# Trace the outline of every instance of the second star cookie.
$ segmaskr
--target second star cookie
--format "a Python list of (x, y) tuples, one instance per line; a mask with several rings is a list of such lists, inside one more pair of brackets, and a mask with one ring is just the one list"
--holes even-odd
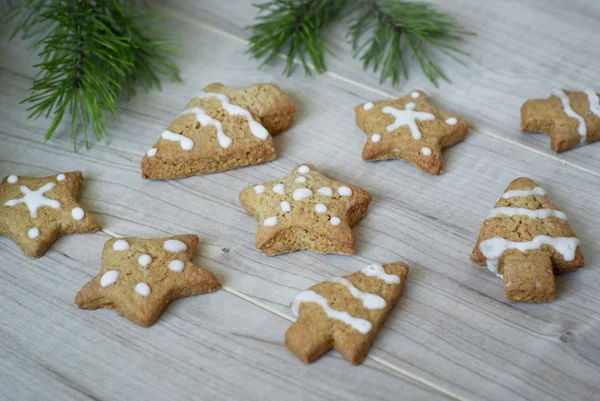
[(246, 209), (259, 223), (255, 238), (257, 248), (267, 255), (273, 255), (307, 249), (323, 253), (353, 254), (355, 241), (351, 228), (365, 214), (372, 199), (371, 195), (362, 188), (330, 179), (319, 172), (312, 164), (299, 165), (292, 173), (282, 179), (248, 187), (240, 193), (240, 201)]
[(423, 171), (432, 174), (439, 174), (443, 172), (442, 157), (442, 150), (451, 146), (464, 139), (468, 132), (468, 124), (460, 117), (447, 112), (436, 109), (428, 102), (426, 94), (421, 91), (414, 91), (410, 94), (399, 99), (365, 103), (355, 107), (356, 121), (359, 126), (368, 136), (362, 155), (364, 161), (386, 160), (395, 158), (407, 161), (416, 166)]

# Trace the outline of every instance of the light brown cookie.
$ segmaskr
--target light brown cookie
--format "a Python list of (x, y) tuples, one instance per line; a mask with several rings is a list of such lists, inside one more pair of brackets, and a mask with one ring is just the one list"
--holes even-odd
[(577, 239), (567, 220), (566, 215), (559, 211), (545, 191), (529, 178), (522, 177), (512, 181), (486, 218), (471, 256), (472, 261), (479, 266), (484, 266), (497, 275), (503, 275), (505, 293), (508, 300), (526, 302), (547, 302), (554, 299), (555, 292), (554, 275), (584, 267), (583, 255)]
[(299, 294), (292, 303), (292, 309), (298, 319), (289, 329), (286, 334), (285, 342), (289, 349), (304, 363), (312, 363), (333, 347), (350, 362), (356, 365), (362, 362), (389, 313), (400, 297), (403, 284), (407, 277), (409, 269), (405, 263), (397, 262), (383, 265), (372, 265), (352, 274), (314, 285), (308, 290)]
[(133, 322), (141, 326), (147, 327), (153, 324), (172, 301), (184, 297), (216, 291), (220, 285), (212, 273), (195, 265), (191, 262), (199, 240), (196, 235), (188, 234), (156, 239), (125, 238), (108, 240), (103, 247), (101, 272), (83, 287), (76, 296), (75, 302), (80, 308), (93, 310), (100, 308), (108, 308), (113, 309)]
[(289, 97), (273, 84), (259, 84), (239, 89), (228, 88), (220, 84), (211, 84), (193, 98), (163, 134), (155, 146), (147, 152), (142, 161), (142, 178), (147, 179), (169, 179), (216, 172), (268, 162), (276, 158), (272, 137), (288, 129), (293, 123), (295, 116), (295, 108)]
[(362, 153), (363, 160), (370, 161), (393, 159), (399, 159), (407, 161), (425, 172), (432, 174), (439, 174), (443, 173), (442, 156), (442, 150), (451, 146), (464, 139), (468, 132), (468, 123), (458, 116), (437, 109), (428, 102), (426, 94), (421, 91), (414, 91), (408, 95), (399, 99), (365, 103), (355, 107), (356, 121), (359, 127), (367, 134), (368, 138)]
[(78, 201), (84, 179), (81, 172), (77, 171), (40, 178), (27, 177), (12, 175), (5, 177), (0, 185), (0, 235), (9, 237), (18, 244), (25, 255), (35, 258), (42, 256), (49, 247), (62, 235), (87, 233), (97, 231), (100, 227), (93, 217), (79, 205)]
[(600, 107), (598, 94), (590, 89), (582, 92), (578, 92), (554, 89), (548, 99), (541, 99), (529, 100), (522, 105), (521, 112), (521, 132), (541, 132), (549, 134), (551, 138), (551, 149), (555, 152), (562, 152), (589, 143), (600, 141)]
[(300, 165), (290, 174), (282, 179), (248, 187), (240, 193), (240, 201), (246, 209), (259, 223), (255, 238), (257, 248), (267, 255), (273, 255), (307, 249), (323, 253), (353, 254), (355, 241), (351, 228), (365, 214), (372, 199), (371, 195), (362, 188), (330, 179), (320, 173), (312, 164)]

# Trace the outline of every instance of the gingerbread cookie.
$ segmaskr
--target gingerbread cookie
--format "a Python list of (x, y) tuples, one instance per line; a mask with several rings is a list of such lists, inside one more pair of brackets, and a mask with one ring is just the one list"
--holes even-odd
[(312, 164), (297, 166), (291, 174), (279, 180), (251, 186), (243, 190), (240, 195), (240, 202), (253, 217), (259, 221), (259, 227), (255, 235), (256, 247), (266, 255), (274, 255), (299, 250), (310, 249), (322, 253), (354, 254), (354, 238), (351, 228), (365, 214), (372, 199), (371, 195), (359, 187), (333, 180), (321, 174)]
[(579, 242), (569, 224), (566, 215), (558, 210), (546, 192), (531, 179), (523, 177), (513, 180), (486, 218), (471, 256), (472, 261), (479, 266), (485, 266), (496, 275), (503, 277), (505, 293), (508, 300), (523, 302), (547, 302), (554, 300), (555, 290), (554, 275), (578, 269), (585, 265)]
[(42, 256), (49, 247), (62, 235), (87, 233), (97, 231), (100, 227), (93, 217), (82, 208), (77, 202), (79, 198), (84, 179), (81, 172), (77, 171), (40, 178), (27, 177), (12, 175), (5, 177), (0, 185), (0, 235), (9, 237), (16, 243), (27, 256), (35, 258)]
[(529, 100), (521, 107), (521, 132), (541, 132), (549, 134), (551, 138), (551, 149), (555, 152), (562, 152), (589, 143), (600, 141), (600, 104), (598, 94), (592, 90), (586, 90), (582, 92), (576, 92), (554, 89), (548, 99)]
[(368, 161), (386, 160), (395, 158), (408, 161), (423, 171), (432, 174), (439, 174), (443, 172), (442, 157), (442, 150), (451, 146), (464, 139), (468, 132), (468, 125), (465, 120), (455, 115), (436, 109), (428, 102), (426, 94), (421, 91), (414, 91), (410, 94), (400, 99), (364, 103), (355, 108), (356, 121), (360, 128), (367, 134), (368, 138), (362, 154), (363, 160)]
[(273, 84), (259, 84), (240, 89), (232, 89), (219, 84), (211, 84), (193, 98), (176, 118), (167, 130), (163, 132), (157, 144), (147, 152), (142, 161), (142, 178), (147, 179), (169, 179), (216, 172), (267, 162), (277, 158), (271, 136), (281, 133), (292, 125), (295, 115), (295, 108), (289, 97)]
[(75, 302), (80, 308), (87, 309), (110, 308), (125, 316), (132, 322), (145, 327), (152, 325), (172, 301), (184, 297), (216, 291), (220, 284), (211, 272), (194, 265), (191, 261), (199, 241), (196, 235), (189, 234), (157, 239), (145, 239), (133, 238), (111, 239), (106, 242), (102, 254), (102, 271), (83, 287), (76, 296)]
[(356, 365), (362, 362), (389, 313), (400, 297), (403, 283), (407, 277), (410, 268), (404, 263), (397, 262), (383, 265), (372, 265), (342, 278), (336, 278), (314, 285), (308, 290), (299, 294), (292, 302), (292, 311), (299, 318), (289, 329), (286, 334), (285, 342), (289, 349), (304, 363), (312, 363), (333, 347), (350, 362)]

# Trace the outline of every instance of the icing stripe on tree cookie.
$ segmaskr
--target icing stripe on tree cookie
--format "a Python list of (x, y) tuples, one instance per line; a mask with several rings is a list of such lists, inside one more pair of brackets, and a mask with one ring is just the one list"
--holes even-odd
[(600, 118), (600, 100), (596, 92), (588, 89), (584, 91), (588, 98), (589, 103), (590, 111), (598, 117)]
[(499, 207), (491, 210), (486, 217), (486, 219), (490, 219), (499, 216), (506, 216), (511, 217), (515, 215), (525, 215), (530, 218), (544, 219), (550, 217), (556, 217), (563, 220), (567, 220), (567, 217), (564, 213), (557, 210), (549, 209), (536, 209), (536, 210), (520, 208), (504, 207)]
[(502, 196), (502, 198), (507, 199), (509, 199), (515, 197), (523, 197), (530, 196), (534, 195), (545, 196), (547, 195), (544, 189), (540, 187), (535, 187), (535, 188), (528, 190), (513, 190), (505, 192)]
[(552, 94), (560, 99), (563, 106), (564, 111), (568, 116), (576, 119), (579, 121), (578, 132), (581, 138), (580, 143), (585, 143), (587, 136), (587, 129), (586, 124), (584, 118), (575, 112), (572, 108), (570, 104), (570, 100), (566, 93), (563, 90), (557, 89), (552, 90)]
[[(188, 138), (183, 135), (172, 132), (168, 130), (164, 130), (161, 137), (166, 140), (179, 142), (182, 150), (190, 150), (194, 147), (194, 142), (192, 139)], [(150, 152), (153, 153), (155, 152)]]
[(192, 107), (194, 108), (187, 109), (180, 113), (177, 117), (184, 115), (190, 114), (194, 114), (197, 120), (202, 126), (206, 126), (211, 125), (215, 127), (217, 132), (217, 138), (219, 143), (221, 147), (227, 149), (232, 143), (232, 139), (225, 134), (223, 130), (221, 122), (215, 119), (210, 116), (200, 107)]
[(392, 274), (386, 273), (384, 268), (382, 265), (378, 265), (374, 264), (375, 265), (370, 265), (362, 269), (361, 272), (367, 276), (372, 277), (376, 277), (382, 280), (388, 284), (400, 284), (401, 280), (399, 276)]
[(378, 295), (361, 291), (354, 286), (348, 279), (344, 278), (334, 278), (328, 281), (342, 284), (349, 290), (353, 297), (358, 299), (362, 301), (364, 307), (371, 310), (374, 309), (382, 309), (386, 307), (386, 302), (383, 298)]

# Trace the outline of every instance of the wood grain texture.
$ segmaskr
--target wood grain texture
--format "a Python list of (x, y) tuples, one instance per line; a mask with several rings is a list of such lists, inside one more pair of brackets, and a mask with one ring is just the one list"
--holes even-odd
[[(353, 272), (372, 262), (405, 261), (412, 267), (405, 293), (383, 328), (370, 353), (466, 399), (511, 399), (586, 400), (598, 398), (600, 365), (600, 253), (596, 238), (600, 221), (600, 177), (566, 166), (547, 156), (472, 131), (464, 142), (445, 152), (445, 175), (433, 178), (400, 161), (364, 163), (359, 156), (366, 136), (354, 125), (353, 107), (374, 93), (326, 75), (309, 81), (301, 76), (282, 81), (279, 66), (257, 70), (258, 63), (246, 61), (243, 44), (181, 20), (167, 19), (164, 23), (181, 31), (186, 56), (181, 60), (185, 85), (165, 84), (164, 91), (140, 95), (123, 107), (121, 120), (114, 121), (109, 144), (94, 144), (90, 151), (73, 154), (69, 137), (60, 137), (42, 145), (44, 121), (25, 121), (25, 110), (14, 101), (23, 98), (31, 81), (31, 69), (14, 66), (29, 62), (18, 43), (1, 43), (0, 84), (4, 91), (0, 98), (0, 174), (44, 175), (81, 168), (87, 178), (82, 203), (108, 229), (124, 235), (157, 236), (193, 231), (201, 237), (198, 262), (216, 273), (224, 283), (287, 315), (289, 302), (301, 290), (330, 277)], [(254, 82), (276, 82), (293, 97), (299, 112), (297, 126), (274, 140), (280, 159), (261, 166), (177, 181), (149, 182), (140, 180), (139, 161), (167, 124), (198, 89), (215, 80), (239, 87)], [(469, 255), (484, 217), (509, 181), (526, 174), (546, 188), (580, 237), (587, 265), (586, 269), (557, 278), (557, 301), (547, 305), (510, 304), (505, 301), (501, 281), (470, 265)], [(365, 219), (356, 226), (357, 255), (352, 257), (326, 256), (304, 251), (266, 259), (254, 247), (255, 222), (236, 201), (239, 191), (248, 185), (282, 177), (301, 162), (311, 162), (329, 176), (356, 184), (370, 191), (375, 199)], [(230, 311), (221, 311), (232, 319), (220, 327), (241, 327), (251, 314), (241, 307), (241, 317)], [(2, 238), (1, 258), (18, 255), (16, 246)], [(304, 369), (325, 389), (330, 371), (313, 374), (313, 366)], [(287, 350), (268, 346), (257, 353), (282, 357)], [(37, 372), (25, 360), (19, 369), (33, 377)], [(62, 388), (67, 398), (70, 390), (49, 382), (47, 389)], [(215, 302), (212, 313), (228, 308)], [(96, 313), (85, 317), (89, 323), (97, 320)], [(326, 394), (334, 398), (337, 389)], [(107, 322), (116, 318), (108, 313)]]

